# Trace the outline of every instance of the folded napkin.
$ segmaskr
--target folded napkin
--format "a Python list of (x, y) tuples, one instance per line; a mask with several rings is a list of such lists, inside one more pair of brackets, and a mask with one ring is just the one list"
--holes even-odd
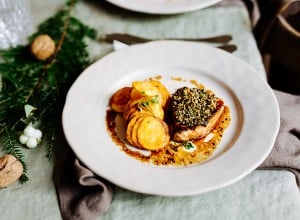
[(92, 220), (98, 217), (109, 208), (112, 198), (113, 191), (111, 185), (100, 177), (96, 175), (78, 160), (64, 139), (59, 141), (61, 146), (60, 152), (57, 155), (55, 166), (54, 165), (53, 179), (56, 189), (57, 195), (59, 202), (59, 206), (63, 219), (68, 220), (83, 220), (85, 219)]
[(300, 116), (299, 112), (300, 106), (300, 95), (294, 95), (283, 92), (278, 91), (274, 90), (275, 94), (277, 97), (280, 109), (280, 123), (281, 123), (278, 135), (274, 146), (271, 152), (264, 162), (261, 164), (260, 168), (264, 168), (285, 169), (289, 170), (295, 174), (298, 186), (300, 189)]

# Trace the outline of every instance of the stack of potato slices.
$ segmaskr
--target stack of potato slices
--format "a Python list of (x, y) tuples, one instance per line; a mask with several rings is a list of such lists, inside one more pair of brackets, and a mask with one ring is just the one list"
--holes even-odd
[(128, 142), (132, 145), (139, 148), (149, 150), (158, 150), (164, 147), (169, 143), (170, 137), (168, 125), (164, 122), (164, 113), (170, 97), (169, 93), (165, 86), (160, 82), (156, 80), (150, 79), (151, 80), (138, 81), (134, 81), (131, 87), (124, 87), (115, 92), (111, 98), (110, 103), (111, 108), (115, 111), (122, 114), (126, 124), (126, 137)]

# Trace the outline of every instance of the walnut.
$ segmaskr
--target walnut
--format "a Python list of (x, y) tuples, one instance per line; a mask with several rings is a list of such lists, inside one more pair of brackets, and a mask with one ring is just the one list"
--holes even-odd
[(35, 38), (31, 45), (31, 52), (37, 59), (41, 60), (45, 60), (49, 58), (54, 53), (55, 49), (55, 44), (51, 37), (49, 35), (43, 34), (44, 35), (40, 35)]
[(10, 155), (7, 155), (0, 157), (0, 188), (6, 187), (17, 181), (19, 179), (23, 172), (23, 167), (20, 161), (15, 158), (14, 156)]

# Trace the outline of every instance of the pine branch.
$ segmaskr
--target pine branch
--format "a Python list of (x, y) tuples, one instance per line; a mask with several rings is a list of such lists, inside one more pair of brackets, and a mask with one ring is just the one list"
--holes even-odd
[[(30, 122), (43, 131), (43, 142), (46, 152), (45, 156), (50, 159), (54, 151), (55, 141), (57, 136), (60, 118), (67, 91), (77, 77), (91, 62), (86, 48), (87, 46), (84, 40), (86, 37), (96, 39), (96, 31), (82, 23), (71, 15), (72, 11), (75, 6), (76, 0), (68, 0), (63, 9), (40, 25), (36, 33), (29, 37), (29, 42), (32, 42), (38, 35), (47, 34), (53, 39), (56, 44), (56, 48), (54, 54), (47, 61), (41, 61), (32, 56), (29, 49), (31, 45), (20, 46), (6, 50), (0, 50), (0, 55), (3, 59), (0, 63), (0, 72), (2, 79), (2, 88), (0, 94), (0, 137), (4, 144), (3, 150), (7, 153), (15, 155), (21, 162), (24, 167), (24, 172), (21, 180), (25, 181), (29, 179), (26, 174), (27, 168), (24, 154), (22, 150), (23, 146), (18, 143), (18, 136)], [(33, 115), (28, 119), (24, 120), (24, 105), (30, 105), (36, 108)]]
[(48, 69), (54, 64), (58, 54), (62, 46), (67, 33), (67, 30), (69, 23), (71, 15), (71, 12), (74, 6), (75, 2), (76, 1), (70, 1), (68, 5), (69, 5), (69, 7), (66, 12), (66, 18), (64, 22), (64, 27), (63, 25), (62, 33), (55, 50), (54, 54), (51, 58), (49, 62), (45, 65), (43, 70), (38, 80), (29, 93), (25, 100), (25, 102), (29, 102), (28, 101), (33, 94), (35, 90), (39, 88), (42, 81), (45, 76), (48, 72)]

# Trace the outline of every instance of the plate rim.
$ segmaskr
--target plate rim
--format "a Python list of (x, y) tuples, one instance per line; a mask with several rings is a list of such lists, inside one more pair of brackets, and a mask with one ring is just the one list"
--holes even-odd
[(141, 5), (141, 2), (139, 1), (135, 2), (136, 0), (130, 0), (136, 3), (134, 4), (128, 5), (128, 3), (121, 0), (105, 0), (108, 2), (116, 6), (132, 11), (156, 15), (161, 15), (165, 14), (166, 15), (177, 14), (195, 11), (201, 9), (211, 6), (218, 3), (222, 1), (223, 0), (201, 0), (198, 2), (194, 4), (190, 5), (185, 5), (185, 7), (162, 7), (159, 5), (153, 5), (149, 7), (150, 6), (145, 5)]
[[(143, 50), (146, 48), (166, 46), (167, 47), (174, 47), (178, 46), (183, 47), (199, 47), (196, 49), (204, 49), (214, 51), (219, 54), (230, 56), (235, 60), (240, 62), (247, 66), (252, 71), (257, 72), (254, 68), (244, 61), (228, 53), (212, 47), (202, 44), (192, 42), (172, 41), (160, 41), (154, 42), (132, 46), (123, 50), (113, 52), (107, 55), (86, 69), (78, 78), (71, 87), (67, 95), (66, 102), (63, 111), (63, 115), (62, 120), (63, 124), (63, 128), (66, 138), (74, 152), (80, 160), (82, 157), (72, 145), (72, 142), (68, 133), (65, 129), (66, 121), (66, 106), (67, 106), (71, 96), (72, 90), (77, 83), (85, 77), (83, 73), (87, 72), (97, 63), (101, 62), (105, 62), (105, 60), (115, 56), (117, 54), (121, 53), (125, 54), (133, 50)], [(157, 191), (157, 189), (152, 190), (140, 188), (133, 188), (127, 185), (122, 184), (115, 179), (113, 180), (109, 178), (108, 181), (111, 181), (117, 185), (130, 190), (142, 193), (159, 195), (168, 196), (180, 196), (193, 195), (221, 188), (230, 184), (237, 181), (245, 176), (258, 166), (267, 156), (271, 152), (272, 146), (269, 146), (267, 150), (265, 151), (263, 156), (249, 167), (246, 172), (241, 173), (234, 178), (225, 182), (214, 185), (205, 189), (190, 190), (173, 192), (165, 192)], [(273, 145), (275, 141), (276, 135), (279, 129), (279, 108), (278, 103), (274, 94), (271, 89), (266, 82), (257, 75), (252, 77), (255, 78), (265, 85), (267, 90), (272, 94), (270, 94), (273, 98), (275, 108), (276, 107), (275, 111), (277, 112), (277, 118), (275, 118), (275, 125), (272, 136), (269, 141)], [(82, 163), (85, 163), (89, 168), (90, 164), (83, 159)], [(94, 170), (94, 167), (90, 167), (93, 171), (99, 175), (101, 175), (99, 172)], [(103, 178), (107, 178), (104, 175)]]

